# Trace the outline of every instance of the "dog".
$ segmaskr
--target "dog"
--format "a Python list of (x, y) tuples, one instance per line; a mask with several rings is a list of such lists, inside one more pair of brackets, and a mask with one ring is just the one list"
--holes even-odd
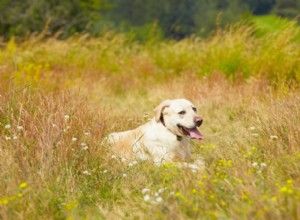
[(197, 159), (194, 163), (190, 163), (192, 157), (190, 149), (190, 139), (203, 140), (203, 136), (196, 127), (202, 126), (203, 120), (197, 113), (196, 107), (189, 101), (185, 99), (175, 99), (171, 100), (166, 100), (160, 103), (154, 110), (154, 117), (147, 123), (133, 130), (121, 132), (112, 133), (108, 135), (107, 139), (111, 147), (114, 154), (122, 158), (128, 159), (130, 160), (135, 159), (143, 161), (150, 160), (154, 162), (154, 164), (159, 165), (165, 163), (176, 163), (180, 166), (186, 166), (196, 170), (204, 165), (203, 159)]

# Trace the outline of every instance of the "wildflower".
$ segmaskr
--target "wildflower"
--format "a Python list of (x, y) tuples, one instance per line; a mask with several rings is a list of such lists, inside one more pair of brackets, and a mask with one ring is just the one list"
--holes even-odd
[(257, 167), (258, 163), (257, 162), (253, 162), (252, 165), (252, 167)]
[(162, 188), (158, 190), (158, 193), (161, 193), (165, 191), (166, 189), (167, 188)]
[(123, 177), (127, 177), (127, 174), (123, 173), (122, 175)]
[(270, 138), (272, 140), (278, 139), (278, 136), (274, 135), (271, 135)]
[(173, 191), (168, 194), (171, 196), (173, 196), (175, 193)]
[(86, 170), (82, 172), (84, 175), (90, 175), (92, 174), (88, 171)]
[(279, 191), (283, 193), (287, 192), (288, 190), (288, 188), (284, 186), (282, 187), (281, 187)]
[(83, 147), (87, 146), (87, 144), (83, 142), (81, 144), (82, 148)]
[(260, 135), (256, 133), (253, 133), (252, 136), (257, 137)]
[(11, 127), (10, 123), (9, 125), (8, 123), (6, 126), (5, 124), (5, 129), (10, 129)]
[(89, 136), (91, 134), (88, 132), (84, 132), (85, 137), (86, 136)]
[(125, 158), (121, 158), (121, 161), (124, 162), (127, 160)]
[(107, 170), (103, 170), (103, 173), (107, 173), (108, 171)]
[(88, 146), (84, 146), (83, 149), (83, 150), (87, 150), (89, 147)]
[(164, 200), (160, 197), (157, 197), (156, 200), (156, 202), (160, 203)]
[(139, 163), (137, 161), (133, 161), (132, 164), (135, 165)]
[(28, 183), (27, 185), (27, 182), (24, 182), (20, 184), (19, 187), (20, 188), (22, 189), (27, 187)]
[(18, 131), (23, 130), (23, 126), (17, 126), (17, 130), (20, 130)]
[(142, 194), (148, 193), (146, 192), (150, 192), (150, 189), (146, 188), (144, 188), (143, 190), (142, 188), (142, 192), (141, 190)]
[(7, 140), (11, 140), (11, 137), (7, 136), (5, 136), (6, 141)]
[(149, 201), (150, 200), (150, 196), (148, 194), (144, 196), (144, 201)]
[(266, 167), (267, 166), (266, 163), (261, 163), (261, 165), (260, 163), (261, 167)]
[(175, 195), (176, 197), (180, 197), (181, 196), (180, 192), (176, 192)]
[(77, 138), (76, 137), (72, 137), (72, 141), (75, 142), (77, 141)]
[(54, 128), (58, 126), (56, 124), (52, 124), (53, 129)]
[(117, 158), (116, 155), (112, 155), (111, 158), (113, 159)]
[(159, 196), (159, 193), (157, 192), (156, 191), (154, 195), (157, 197)]
[(66, 126), (66, 128), (64, 129), (64, 133), (65, 132), (71, 128), (71, 126)]
[(70, 116), (69, 115), (65, 115), (64, 118), (65, 121), (69, 120)]
[(254, 130), (257, 129), (253, 126), (250, 126), (249, 128), (250, 130)]
[(19, 138), (17, 136), (13, 136), (13, 140), (17, 140)]
[(130, 167), (134, 166), (133, 163), (129, 163), (128, 166)]
[(195, 173), (198, 171), (195, 169), (191, 169), (192, 172)]

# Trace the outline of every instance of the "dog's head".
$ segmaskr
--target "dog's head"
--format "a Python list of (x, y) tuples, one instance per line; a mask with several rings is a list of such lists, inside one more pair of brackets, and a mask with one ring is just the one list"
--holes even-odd
[(197, 114), (197, 110), (193, 104), (189, 101), (185, 99), (175, 99), (173, 100), (165, 100), (158, 106), (154, 109), (155, 115), (155, 120), (158, 122), (162, 122), (170, 131), (176, 135), (181, 136), (187, 136), (195, 139), (202, 140), (203, 138), (202, 134), (196, 128), (202, 125), (203, 119)]

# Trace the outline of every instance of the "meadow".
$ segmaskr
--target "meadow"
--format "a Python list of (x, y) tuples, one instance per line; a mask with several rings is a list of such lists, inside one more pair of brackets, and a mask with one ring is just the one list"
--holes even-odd
[[(154, 39), (144, 44), (135, 42), (125, 35), (108, 33), (98, 38), (80, 35), (62, 41), (55, 38), (44, 39), (42, 35), (33, 35), (20, 43), (12, 38), (9, 42), (1, 43), (0, 62), (0, 219), (300, 219), (300, 95), (299, 91), (300, 73), (300, 53), (299, 30), (292, 22), (277, 30), (263, 34), (255, 27), (247, 25), (238, 25), (219, 30), (210, 38), (204, 39), (193, 37), (179, 41), (166, 41), (158, 42)], [(199, 113), (205, 120), (200, 129), (206, 140), (192, 142), (192, 153), (205, 159), (206, 167), (200, 173), (177, 167), (171, 163), (157, 168), (150, 163), (135, 161), (127, 163), (111, 154), (110, 149), (102, 140), (109, 132), (132, 129), (148, 121), (153, 115), (152, 111), (163, 99), (183, 97), (191, 100), (198, 108)]]

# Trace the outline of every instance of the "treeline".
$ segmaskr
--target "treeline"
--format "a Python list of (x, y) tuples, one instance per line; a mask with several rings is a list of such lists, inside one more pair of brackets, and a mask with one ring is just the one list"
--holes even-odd
[(203, 36), (207, 36), (217, 26), (221, 27), (237, 21), (241, 19), (245, 19), (251, 15), (260, 15), (272, 13), (282, 17), (295, 18), (300, 14), (300, 0), (165, 0), (161, 1), (145, 0), (45, 0), (0, 0), (0, 35), (7, 39), (12, 36), (25, 36), (30, 33), (46, 30), (48, 35), (58, 34), (63, 38), (73, 35), (75, 33), (89, 33), (93, 35), (98, 35), (108, 30), (119, 31), (133, 33), (134, 36), (143, 40), (155, 37), (180, 39), (193, 34)]

